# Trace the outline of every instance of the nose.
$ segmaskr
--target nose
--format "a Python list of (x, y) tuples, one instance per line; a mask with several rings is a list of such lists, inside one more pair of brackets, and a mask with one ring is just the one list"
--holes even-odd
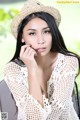
[(39, 35), (37, 39), (37, 43), (40, 44), (44, 44), (45, 42), (43, 35)]
[(39, 43), (37, 44), (44, 44), (46, 42), (41, 40), (37, 42)]

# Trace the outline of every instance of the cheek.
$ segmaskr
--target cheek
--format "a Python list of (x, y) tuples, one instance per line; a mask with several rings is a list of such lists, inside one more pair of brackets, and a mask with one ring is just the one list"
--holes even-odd
[(23, 37), (24, 41), (26, 44), (31, 44), (29, 45), (35, 46), (36, 42), (35, 38), (36, 39), (34, 36), (25, 35), (24, 33)]
[(34, 40), (28, 37), (23, 39), (25, 40), (24, 41), (26, 45), (31, 45), (34, 49), (36, 45), (36, 44)]
[(28, 36), (24, 36), (23, 38), (25, 43), (28, 44), (30, 44), (31, 41), (29, 37)]
[(48, 45), (52, 45), (52, 38), (53, 37), (49, 36), (45, 39), (47, 39), (47, 43)]

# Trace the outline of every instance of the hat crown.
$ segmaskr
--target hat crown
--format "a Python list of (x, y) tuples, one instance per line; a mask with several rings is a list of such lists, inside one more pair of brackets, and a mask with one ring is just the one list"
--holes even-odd
[(21, 13), (25, 12), (29, 12), (31, 8), (31, 12), (33, 10), (34, 12), (34, 9), (38, 9), (42, 7), (44, 5), (39, 2), (40, 1), (34, 0), (27, 0), (27, 1), (24, 5), (21, 10)]
[(13, 20), (11, 28), (12, 29), (12, 33), (15, 37), (16, 39), (17, 37), (18, 31), (17, 30), (19, 25), (24, 18), (29, 15), (36, 12), (45, 12), (49, 14), (54, 17), (57, 25), (58, 27), (61, 20), (61, 16), (58, 10), (55, 8), (51, 6), (47, 6), (43, 4), (36, 0), (27, 0), (22, 8), (20, 12)]

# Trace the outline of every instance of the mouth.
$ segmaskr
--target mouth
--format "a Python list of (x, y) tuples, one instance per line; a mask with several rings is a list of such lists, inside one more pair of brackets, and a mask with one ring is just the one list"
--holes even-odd
[(46, 48), (39, 48), (35, 50), (38, 52), (44, 52)]

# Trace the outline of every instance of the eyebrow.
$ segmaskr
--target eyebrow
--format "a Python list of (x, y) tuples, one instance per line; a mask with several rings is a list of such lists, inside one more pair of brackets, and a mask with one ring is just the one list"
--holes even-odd
[[(43, 27), (43, 30), (47, 29), (51, 29), (49, 27), (45, 27), (44, 29)], [(36, 29), (28, 29), (27, 31), (31, 30), (36, 31)]]

